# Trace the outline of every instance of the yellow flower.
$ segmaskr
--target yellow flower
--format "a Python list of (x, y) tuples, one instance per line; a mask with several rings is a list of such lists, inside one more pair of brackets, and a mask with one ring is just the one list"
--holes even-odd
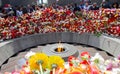
[(49, 57), (49, 63), (48, 68), (51, 69), (52, 69), (53, 64), (54, 65), (58, 66), (56, 67), (64, 68), (64, 60), (59, 56), (53, 56), (55, 55)]
[(29, 60), (28, 61), (29, 65), (31, 70), (39, 70), (39, 66), (38, 62), (40, 61), (44, 62), (41, 64), (43, 69), (45, 69), (47, 67), (48, 61), (48, 56), (46, 54), (42, 53), (36, 53), (35, 55), (31, 56)]

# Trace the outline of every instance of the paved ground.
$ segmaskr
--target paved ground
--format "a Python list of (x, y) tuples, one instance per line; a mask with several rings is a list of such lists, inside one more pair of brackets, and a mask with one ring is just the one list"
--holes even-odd
[[(45, 46), (43, 45), (35, 47), (25, 50), (27, 51), (25, 51), (21, 52), (15, 56), (10, 58), (6, 64), (5, 64), (1, 67), (1, 71), (0, 72), (3, 73), (7, 71), (10, 72), (16, 69), (16, 68), (19, 69), (20, 65), (18, 64), (23, 64), (19, 61), (23, 61), (25, 60), (23, 59), (26, 53), (31, 50), (31, 51), (36, 52), (41, 52), (42, 49), (41, 48)], [(92, 47), (91, 47), (84, 45), (72, 44), (77, 48), (78, 48), (79, 53), (83, 52), (84, 51), (88, 51), (92, 57), (93, 56), (96, 55), (94, 54), (98, 52), (99, 53), (105, 58), (103, 59), (109, 59), (113, 58), (113, 57), (109, 55), (104, 51), (102, 51), (96, 48)], [(24, 63), (25, 62), (23, 62), (23, 63)]]

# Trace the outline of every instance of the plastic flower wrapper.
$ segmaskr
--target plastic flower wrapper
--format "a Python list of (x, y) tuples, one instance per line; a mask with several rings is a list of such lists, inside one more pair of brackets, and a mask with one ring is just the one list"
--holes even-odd
[(107, 70), (111, 71), (113, 68), (113, 62), (110, 58), (110, 60), (106, 60), (104, 64), (105, 64), (106, 68), (106, 70)]
[[(58, 56), (52, 55), (54, 56), (49, 56), (48, 69), (53, 70), (53, 72), (52, 70), (53, 74), (55, 74), (57, 73), (55, 73), (57, 69), (60, 68), (64, 68), (64, 60), (59, 56)], [(57, 74), (60, 74), (58, 72)], [(59, 70), (60, 70), (61, 69), (59, 69)]]
[(81, 55), (80, 55), (82, 60), (88, 60), (89, 62), (90, 56), (91, 55), (87, 52), (82, 52)]
[(89, 64), (88, 68), (89, 66), (88, 70), (88, 74), (101, 74), (101, 73), (99, 69), (96, 65)]
[(104, 58), (98, 53), (96, 53), (94, 57), (91, 57), (90, 61), (91, 60), (93, 64), (97, 64), (99, 66), (103, 64), (104, 64)]
[(48, 63), (48, 56), (46, 54), (42, 53), (36, 53), (36, 54), (31, 56), (28, 61), (28, 63), (30, 67), (30, 68), (32, 71), (36, 70), (40, 70), (40, 63), (43, 69), (45, 69), (47, 67)]
[(75, 71), (70, 73), (68, 74), (83, 74), (81, 72)]
[[(6, 72), (3, 74), (12, 74), (10, 72)], [(1, 72), (0, 74), (2, 74)]]
[(14, 71), (10, 74), (20, 74), (20, 71)]
[(68, 58), (69, 66), (72, 66), (77, 67), (78, 66), (80, 61), (75, 57), (73, 56), (69, 56)]
[(30, 51), (25, 55), (25, 59), (29, 59), (32, 55), (35, 55), (35, 52)]
[[(86, 66), (85, 67), (82, 73), (85, 72), (83, 73), (94, 74), (100, 74), (99, 70), (97, 66), (93, 64), (91, 64), (90, 59), (90, 54), (87, 52), (82, 52), (81, 55), (83, 61), (79, 63), (83, 66), (80, 67)], [(85, 71), (86, 69), (86, 73)]]
[(105, 65), (106, 65), (106, 69), (105, 74), (120, 74), (120, 70), (119, 61), (117, 58), (114, 58), (114, 60), (106, 60)]
[(113, 69), (110, 71), (108, 70), (104, 71), (104, 74), (120, 74), (120, 69), (118, 67), (117, 69)]
[(113, 65), (114, 68), (120, 68), (120, 60), (119, 60), (116, 58), (114, 58)]
[(118, 60), (120, 61), (120, 53), (118, 56)]
[(112, 73), (115, 74), (120, 74), (120, 68), (113, 68)]
[(29, 66), (23, 66), (21, 70), (20, 71), (21, 74), (31, 74), (31, 71)]

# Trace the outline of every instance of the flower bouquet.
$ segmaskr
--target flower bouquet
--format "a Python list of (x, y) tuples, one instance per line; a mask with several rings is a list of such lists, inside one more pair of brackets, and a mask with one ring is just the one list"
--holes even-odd
[(114, 74), (112, 73), (116, 74), (120, 74), (120, 56), (117, 57), (119, 58), (114, 58), (114, 60), (104, 60), (104, 58), (98, 53), (95, 54), (95, 56), (89, 56), (91, 55), (87, 52), (83, 52), (80, 54), (81, 60), (76, 57), (72, 56), (70, 56), (68, 57), (68, 61), (66, 62), (59, 56), (54, 55), (50, 56), (47, 56), (47, 55), (43, 53), (38, 53), (30, 52), (25, 56), (26, 60), (26, 64), (22, 66), (22, 69), (18, 70), (16, 70), (10, 73), (8, 72), (4, 73), (7, 74)]

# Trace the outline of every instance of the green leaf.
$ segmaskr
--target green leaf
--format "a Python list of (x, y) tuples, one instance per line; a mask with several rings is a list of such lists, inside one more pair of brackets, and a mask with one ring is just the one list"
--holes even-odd
[(95, 36), (100, 37), (102, 34), (102, 32), (95, 32)]
[(94, 62), (97, 64), (99, 64), (99, 59), (95, 59)]

